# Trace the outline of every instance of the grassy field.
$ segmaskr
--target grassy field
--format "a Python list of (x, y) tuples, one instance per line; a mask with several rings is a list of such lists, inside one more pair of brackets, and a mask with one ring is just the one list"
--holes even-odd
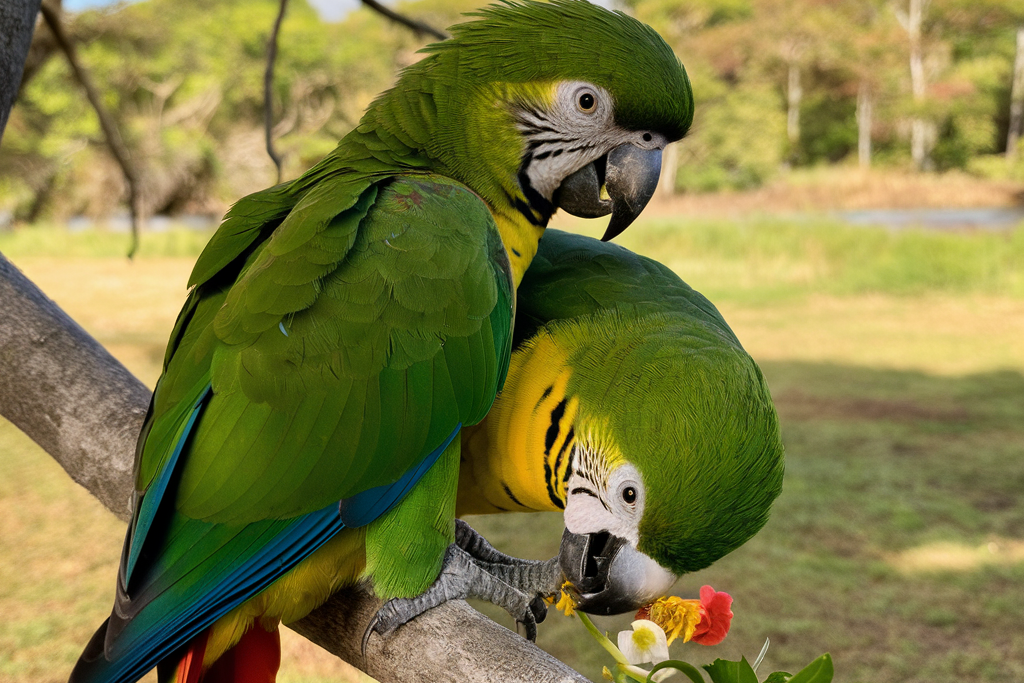
[[(767, 636), (772, 642), (763, 670), (794, 670), (825, 650), (834, 654), (838, 683), (1024, 680), (1024, 366), (1024, 232), (951, 234), (850, 228), (824, 221), (785, 222), (773, 219), (676, 221), (661, 219), (636, 226), (622, 236), (622, 244), (665, 261), (717, 304), (751, 354), (762, 364), (781, 414), (787, 453), (786, 487), (764, 532), (710, 569), (680, 580), (675, 592), (692, 597), (704, 582), (735, 596), (733, 633), (718, 647), (674, 646), (673, 653), (696, 663), (756, 655)], [(109, 608), (123, 528), (27, 439), (7, 424), (0, 424), (0, 614), (0, 682), (64, 681), (80, 649)], [(124, 236), (24, 232), (0, 236), (0, 250), (141, 378), (152, 385), (170, 326), (184, 295), (184, 283), (204, 237), (185, 232), (145, 236), (141, 254), (133, 264), (124, 260)], [(521, 556), (548, 557), (556, 552), (561, 528), (559, 515), (477, 517), (470, 521), (500, 547)], [(553, 613), (541, 627), (540, 644), (597, 681), (606, 658), (576, 621)], [(357, 680), (358, 675), (297, 637), (288, 637), (282, 681)], [(625, 617), (597, 622), (614, 633), (631, 621)]]

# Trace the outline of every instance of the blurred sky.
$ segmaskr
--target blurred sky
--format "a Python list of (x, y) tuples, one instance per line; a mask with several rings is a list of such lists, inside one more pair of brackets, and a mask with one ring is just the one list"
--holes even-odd
[[(324, 19), (328, 21), (335, 21), (341, 19), (350, 11), (360, 4), (360, 0), (307, 0), (309, 4), (316, 8)], [(68, 10), (73, 11), (116, 4), (117, 0), (64, 0), (62, 7)], [(610, 7), (615, 0), (590, 0), (596, 4)], [(385, 4), (391, 5), (395, 4), (394, 0), (384, 0)]]

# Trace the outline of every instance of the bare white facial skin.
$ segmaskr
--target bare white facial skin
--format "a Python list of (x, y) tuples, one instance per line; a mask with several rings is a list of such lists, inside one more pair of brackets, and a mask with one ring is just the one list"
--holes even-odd
[(530, 149), (531, 158), (527, 170), (530, 186), (549, 201), (564, 179), (584, 166), (598, 159), (627, 142), (643, 149), (663, 149), (668, 142), (663, 135), (650, 131), (630, 131), (616, 125), (614, 121), (614, 103), (611, 94), (599, 86), (580, 81), (566, 81), (558, 83), (552, 105), (546, 110), (516, 107), (513, 113)]
[(605, 481), (586, 465), (575, 467), (569, 479), (567, 489), (568, 493), (564, 515), (565, 527), (572, 533), (586, 535), (606, 531), (629, 542), (617, 554), (609, 570), (609, 581), (615, 583), (618, 591), (637, 596), (638, 604), (653, 600), (666, 594), (678, 577), (651, 558), (637, 549), (639, 541), (639, 524), (645, 506), (645, 488), (640, 474), (634, 466), (626, 463), (611, 471)]

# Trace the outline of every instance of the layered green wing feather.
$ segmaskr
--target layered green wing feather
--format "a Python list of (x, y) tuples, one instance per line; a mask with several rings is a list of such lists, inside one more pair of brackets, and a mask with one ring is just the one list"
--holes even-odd
[[(339, 529), (338, 501), (396, 483), (428, 455), (440, 453), (460, 427), (483, 419), (504, 379), (511, 344), (512, 284), (507, 259), (488, 209), (474, 194), (452, 180), (428, 176), (365, 183), (355, 198), (344, 198), (353, 185), (334, 184), (336, 207), (331, 217), (329, 188), (313, 187), (282, 220), (279, 212), (267, 211), (279, 225), (234, 229), (215, 246), (216, 253), (197, 264), (192, 293), (176, 325), (139, 452), (137, 482), (140, 498), (105, 647), (109, 659), (187, 637), (245, 598), (238, 585), (254, 594)], [(183, 424), (197, 416), (188, 438), (182, 440)], [(365, 522), (387, 510), (385, 506), (360, 516)], [(131, 653), (133, 671), (146, 664)]]

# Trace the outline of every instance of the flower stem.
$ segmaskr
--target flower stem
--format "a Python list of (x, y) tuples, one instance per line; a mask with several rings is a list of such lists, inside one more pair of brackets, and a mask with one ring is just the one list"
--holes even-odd
[(582, 612), (577, 613), (585, 627), (597, 641), (615, 660), (619, 664), (627, 667), (630, 663), (614, 643), (612, 643), (608, 637), (600, 632), (586, 614)]

